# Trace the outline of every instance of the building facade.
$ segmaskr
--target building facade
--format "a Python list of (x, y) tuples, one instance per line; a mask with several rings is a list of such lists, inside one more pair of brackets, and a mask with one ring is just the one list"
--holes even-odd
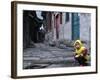
[(87, 13), (74, 13), (62, 12), (64, 13), (58, 12), (52, 12), (49, 19), (47, 19), (47, 21), (50, 20), (51, 24), (49, 23), (51, 27), (52, 28), (48, 29), (48, 33), (49, 31), (52, 35), (52, 40), (56, 41), (57, 40), (74, 40), (79, 39), (83, 41), (90, 41), (90, 38), (91, 34), (90, 36), (91, 32), (90, 34), (91, 28), (91, 24), (90, 26), (91, 22), (91, 15)]
[(43, 20), (43, 25), (42, 25), (45, 30), (45, 35), (44, 33), (45, 38), (44, 40), (49, 42), (56, 41), (56, 42), (59, 41), (68, 40), (70, 41), (79, 39), (83, 41), (90, 41), (91, 35), (90, 36), (91, 32), (90, 33), (91, 29), (91, 15), (88, 13), (79, 13), (63, 12), (54, 12), (40, 11), (36, 11), (38, 18), (42, 18)]

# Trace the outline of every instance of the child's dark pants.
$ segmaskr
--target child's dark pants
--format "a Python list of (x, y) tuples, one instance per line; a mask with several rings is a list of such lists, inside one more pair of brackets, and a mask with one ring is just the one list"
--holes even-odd
[(88, 64), (86, 62), (87, 60), (82, 56), (78, 56), (80, 57), (75, 57), (75, 58), (78, 62), (79, 64), (83, 66), (87, 66)]

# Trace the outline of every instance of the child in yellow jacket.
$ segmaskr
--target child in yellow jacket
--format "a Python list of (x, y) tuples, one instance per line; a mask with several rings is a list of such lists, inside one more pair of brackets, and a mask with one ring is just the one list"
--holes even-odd
[(80, 40), (76, 40), (74, 44), (75, 52), (75, 60), (77, 60), (81, 67), (82, 66), (87, 66), (88, 65), (87, 62), (89, 59), (89, 57), (87, 53), (87, 49), (85, 48)]

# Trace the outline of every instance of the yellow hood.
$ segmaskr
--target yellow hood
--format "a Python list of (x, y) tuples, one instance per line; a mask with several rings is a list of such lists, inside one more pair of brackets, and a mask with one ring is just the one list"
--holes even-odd
[(77, 42), (80, 44), (80, 47), (84, 46), (83, 45), (81, 41), (82, 40), (76, 40), (74, 44), (74, 47)]

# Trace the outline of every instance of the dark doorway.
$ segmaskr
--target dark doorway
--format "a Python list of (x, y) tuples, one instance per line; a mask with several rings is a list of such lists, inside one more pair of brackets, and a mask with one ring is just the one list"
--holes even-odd
[(40, 29), (40, 28), (42, 25), (43, 24), (43, 20), (38, 18), (36, 12), (37, 11), (30, 11), (24, 10), (23, 13), (23, 44), (24, 48), (27, 48), (30, 44), (31, 43), (37, 43), (43, 41), (41, 37), (43, 35), (41, 30)]

